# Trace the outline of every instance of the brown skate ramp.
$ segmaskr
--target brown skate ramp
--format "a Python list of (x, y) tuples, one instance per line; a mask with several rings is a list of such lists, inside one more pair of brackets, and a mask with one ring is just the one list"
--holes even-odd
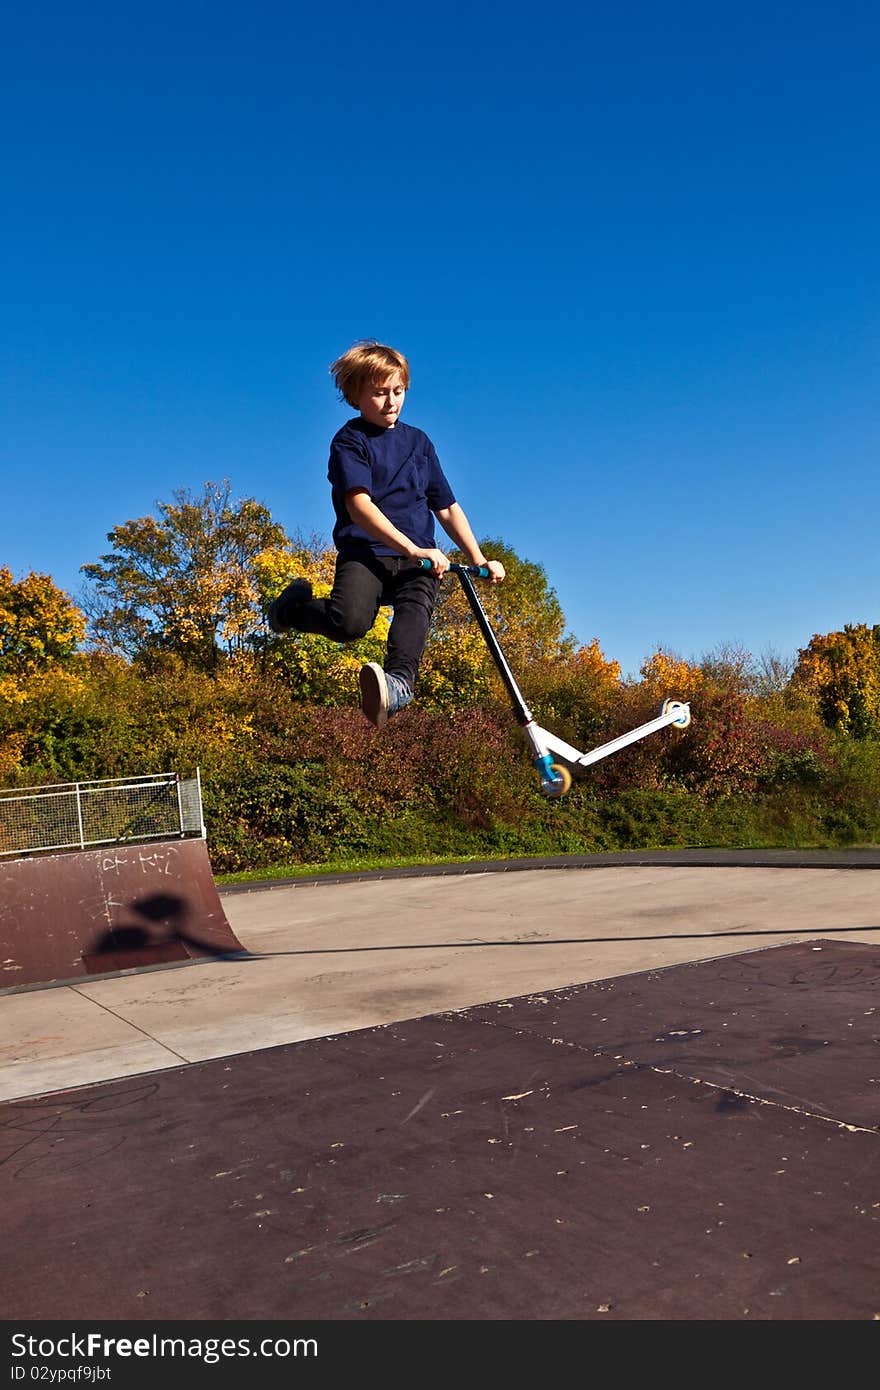
[[(876, 1029), (880, 947), (823, 941), (749, 953), (247, 1054), (0, 1107), (0, 1193), (10, 1265), (4, 1299), (6, 1319), (380, 1319), (794, 1319), (870, 1319), (880, 1312), (878, 1069), (867, 1036)], [(779, 1047), (776, 1040), (806, 1033), (823, 1047)], [(734, 1045), (727, 1047), (724, 1019), (738, 1020)]]
[(190, 839), (0, 860), (0, 987), (30, 985), (205, 956), (243, 952), (225, 916), (214, 881), (204, 840)]

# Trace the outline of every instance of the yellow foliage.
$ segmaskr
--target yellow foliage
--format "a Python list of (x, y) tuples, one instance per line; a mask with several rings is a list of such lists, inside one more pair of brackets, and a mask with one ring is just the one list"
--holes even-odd
[(24, 731), (14, 730), (0, 737), (0, 783), (11, 782), (21, 769), (24, 753), (28, 740), (28, 734)]
[(659, 649), (643, 662), (640, 672), (643, 684), (648, 690), (686, 701), (694, 697), (704, 685), (705, 677), (700, 668), (671, 653)]
[(447, 710), (469, 706), (487, 697), (495, 681), (495, 669), (487, 662), (485, 645), (479, 630), (450, 628), (440, 638), (428, 644), (422, 664), (419, 679), (419, 702), (424, 706)]
[(793, 681), (794, 686), (806, 690), (815, 698), (823, 721), (829, 726), (860, 738), (880, 730), (880, 626), (869, 627), (865, 624), (845, 625), (843, 631), (813, 636), (808, 647), (800, 651)]
[(27, 686), (18, 679), (11, 676), (0, 676), (0, 702), (8, 705), (21, 704), (25, 703), (28, 698)]
[(27, 699), (29, 684), (45, 673), (74, 668), (77, 658), (77, 651), (86, 634), (86, 617), (65, 592), (58, 588), (48, 575), (33, 573), (16, 582), (9, 567), (3, 566), (0, 570), (0, 698), (13, 703), (20, 703)]
[(619, 682), (621, 674), (620, 662), (606, 659), (599, 645), (598, 639), (594, 638), (589, 644), (578, 648), (573, 657), (574, 668), (581, 674), (590, 676), (595, 683), (613, 685)]
[(222, 708), (214, 707), (204, 725), (205, 734), (215, 746), (229, 747), (253, 738), (255, 732), (254, 725), (255, 715), (251, 712), (241, 718), (234, 712)]
[(254, 568), (262, 599), (266, 601), (277, 596), (293, 578), (302, 578), (311, 582), (316, 597), (323, 597), (330, 593), (335, 571), (336, 550), (311, 548), (300, 545), (293, 548), (277, 546), (266, 548), (255, 557)]

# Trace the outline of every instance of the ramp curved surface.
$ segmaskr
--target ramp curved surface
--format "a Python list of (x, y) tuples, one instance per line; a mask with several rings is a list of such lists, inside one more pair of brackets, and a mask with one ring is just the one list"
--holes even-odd
[(244, 952), (227, 919), (215, 885), (204, 840), (184, 839), (20, 858), (0, 862), (0, 988), (46, 983), (201, 957)]

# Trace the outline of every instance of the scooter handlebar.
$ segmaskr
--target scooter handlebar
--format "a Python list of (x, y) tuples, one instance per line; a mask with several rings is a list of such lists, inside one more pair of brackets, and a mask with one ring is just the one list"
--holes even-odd
[[(487, 566), (467, 565), (463, 565), (455, 563), (451, 563), (449, 567), (449, 571), (455, 573), (466, 573), (473, 577), (484, 579), (490, 578), (490, 572)], [(432, 562), (424, 556), (416, 561), (417, 566), (424, 570), (431, 570)]]

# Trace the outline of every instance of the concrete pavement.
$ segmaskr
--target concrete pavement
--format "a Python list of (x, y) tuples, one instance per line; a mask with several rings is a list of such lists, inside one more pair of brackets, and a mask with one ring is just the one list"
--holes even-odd
[(764, 859), (712, 852), (710, 863), (662, 855), (657, 862), (571, 860), (573, 867), (452, 872), (448, 869), (342, 881), (315, 880), (220, 893), (228, 919), (248, 954), (17, 991), (0, 995), (0, 1100), (15, 1099), (346, 1032), (568, 986), (795, 941), (828, 938), (880, 945), (880, 853), (855, 851), (850, 856), (770, 854)]

